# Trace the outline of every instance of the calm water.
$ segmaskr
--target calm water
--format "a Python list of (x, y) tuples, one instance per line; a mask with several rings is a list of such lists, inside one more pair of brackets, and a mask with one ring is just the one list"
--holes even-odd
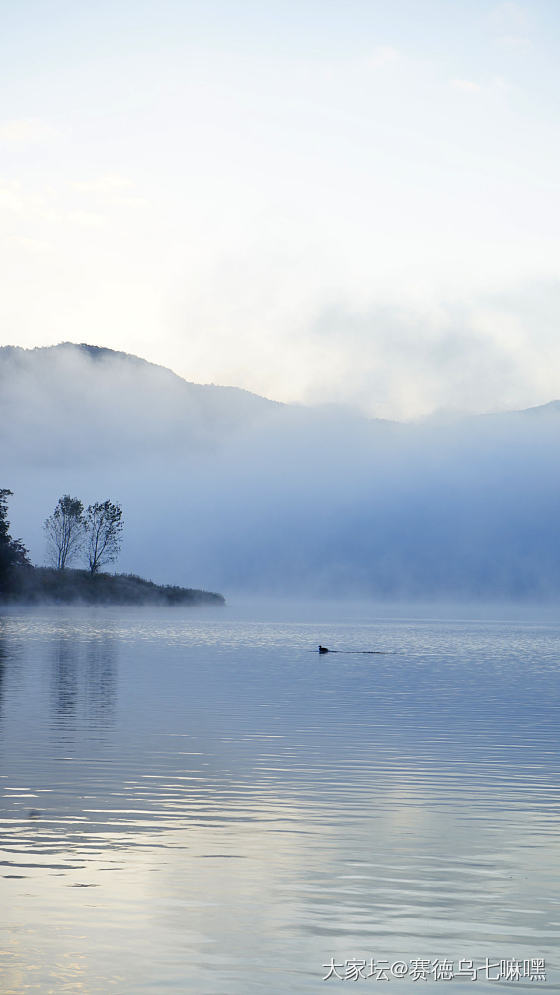
[[(296, 610), (279, 621), (222, 611), (61, 609), (4, 611), (0, 617), (0, 989), (1, 993), (185, 993), (189, 995), (349, 991), (405, 992), (559, 991), (560, 888), (559, 666), (560, 626), (552, 619), (443, 619), (392, 617), (389, 608), (352, 616), (342, 608), (320, 620)], [(415, 981), (413, 960), (485, 963), (545, 959), (546, 980), (486, 980), (486, 971), (456, 979)], [(405, 961), (408, 978), (371, 976), (371, 958), (381, 967)], [(318, 642), (343, 650), (387, 650), (387, 655), (313, 653)], [(323, 981), (332, 959), (341, 978)], [(507, 974), (507, 963), (489, 973)]]

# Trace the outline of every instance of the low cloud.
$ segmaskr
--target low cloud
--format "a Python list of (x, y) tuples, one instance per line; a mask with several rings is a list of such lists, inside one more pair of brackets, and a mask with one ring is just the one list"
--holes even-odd
[(560, 319), (560, 283), (550, 282), (478, 297), (470, 301), (434, 305), (391, 302), (357, 311), (342, 302), (323, 309), (310, 324), (305, 339), (307, 379), (303, 397), (310, 403), (334, 402), (355, 405), (370, 416), (400, 418), (422, 417), (442, 408), (475, 412), (522, 407), (545, 402), (558, 396), (557, 370), (560, 366), (560, 347), (555, 330)]
[(87, 503), (109, 497), (122, 503), (126, 520), (125, 541), (118, 569), (143, 574), (155, 580), (220, 590), (228, 596), (237, 591), (297, 594), (438, 597), (542, 597), (560, 592), (560, 554), (557, 525), (557, 495), (560, 485), (559, 404), (527, 413), (435, 420), (408, 425), (370, 421), (346, 409), (309, 409), (271, 404), (240, 391), (190, 385), (161, 368), (106, 351), (85, 350), (68, 346), (53, 350), (0, 352), (0, 443), (4, 485), (15, 491), (10, 513), (14, 534), (21, 535), (39, 563), (45, 554), (41, 525), (62, 493), (74, 494)]

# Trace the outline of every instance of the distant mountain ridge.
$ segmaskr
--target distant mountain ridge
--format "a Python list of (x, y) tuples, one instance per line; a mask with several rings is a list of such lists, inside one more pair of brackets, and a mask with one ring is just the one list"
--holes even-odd
[[(247, 404), (264, 405), (271, 405), (276, 408), (301, 407), (300, 405), (288, 405), (283, 402), (270, 399), (241, 387), (216, 384), (200, 384), (181, 376), (170, 368), (127, 352), (102, 346), (92, 345), (86, 342), (61, 342), (57, 345), (47, 346), (35, 346), (31, 348), (10, 345), (0, 346), (0, 379), (2, 375), (2, 368), (5, 360), (18, 362), (28, 357), (36, 357), (39, 361), (42, 357), (58, 355), (63, 352), (85, 355), (94, 362), (109, 361), (116, 361), (140, 368), (150, 368), (185, 384), (192, 390), (246, 398)], [(560, 413), (560, 400), (552, 400), (547, 403), (524, 408), (477, 414), (461, 414), (453, 416), (458, 420), (519, 414), (530, 415), (535, 414)], [(322, 404), (316, 406), (315, 410), (345, 410), (337, 405)], [(394, 419), (380, 418), (372, 419), (368, 417), (368, 421), (394, 422)]]
[(31, 367), (46, 362), (57, 361), (64, 355), (86, 358), (94, 363), (109, 362), (123, 364), (143, 371), (152, 370), (162, 377), (169, 378), (188, 386), (192, 391), (211, 394), (228, 394), (232, 396), (245, 398), (248, 403), (256, 403), (266, 405), (282, 406), (282, 402), (267, 399), (243, 388), (210, 384), (199, 384), (188, 380), (166, 367), (132, 354), (86, 343), (62, 342), (56, 345), (27, 348), (8, 345), (0, 347), (0, 376), (1, 378), (5, 362), (14, 363), (21, 367)]
[[(242, 404), (246, 405), (245, 412), (250, 413), (252, 404), (255, 410), (289, 408), (302, 409), (302, 405), (293, 405), (267, 398), (246, 389), (230, 385), (202, 384), (188, 380), (167, 367), (136, 355), (102, 346), (65, 341), (56, 345), (27, 348), (12, 345), (0, 346), (0, 382), (4, 371), (4, 364), (15, 362), (19, 366), (25, 366), (29, 361), (33, 365), (59, 357), (63, 354), (86, 357), (94, 363), (108, 362), (121, 364), (144, 371), (152, 370), (159, 379), (158, 387), (162, 386), (164, 377), (184, 385), (195, 395), (211, 397), (227, 397), (233, 400), (238, 410)], [(473, 418), (502, 417), (516, 414), (529, 415), (560, 413), (560, 400), (552, 400), (546, 403), (523, 409), (481, 413), (463, 413), (451, 416), (457, 421)], [(350, 410), (341, 405), (321, 404), (311, 408), (303, 406), (305, 410), (335, 413)], [(379, 418), (370, 418), (363, 416), (364, 420), (397, 424), (404, 424), (393, 419)], [(357, 412), (351, 411), (352, 416), (357, 417)], [(442, 411), (441, 416), (446, 418), (446, 413)]]
[(87, 344), (62, 343), (56, 346), (28, 350), (9, 346), (0, 347), (0, 445), (10, 446), (14, 419), (26, 427), (25, 449), (30, 439), (50, 460), (64, 459), (72, 451), (77, 461), (82, 459), (81, 422), (97, 427), (96, 437), (91, 439), (89, 458), (94, 450), (106, 458), (125, 458), (139, 447), (165, 449), (180, 445), (187, 449), (209, 446), (276, 413), (283, 405), (239, 388), (191, 383), (166, 368), (128, 354)]
[(169, 583), (230, 592), (352, 594), (391, 597), (560, 597), (560, 535), (557, 506), (560, 487), (560, 400), (519, 411), (442, 418), (406, 423), (367, 418), (348, 409), (283, 404), (237, 388), (194, 384), (146, 360), (93, 345), (64, 343), (34, 350), (0, 347), (0, 485), (15, 491), (10, 507), (13, 532), (29, 545), (35, 563), (45, 562), (42, 523), (64, 492), (87, 502), (109, 498), (122, 502), (126, 523), (124, 548), (117, 568)]

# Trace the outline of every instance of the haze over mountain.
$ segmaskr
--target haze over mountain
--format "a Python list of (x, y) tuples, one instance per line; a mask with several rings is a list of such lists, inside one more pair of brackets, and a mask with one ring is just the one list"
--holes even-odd
[(35, 562), (45, 562), (42, 523), (65, 491), (88, 502), (110, 497), (123, 503), (127, 536), (117, 569), (135, 571), (157, 581), (200, 586), (228, 594), (238, 590), (290, 594), (482, 597), (552, 596), (560, 592), (560, 543), (558, 532), (560, 401), (516, 413), (434, 419), (410, 425), (371, 419), (338, 407), (309, 408), (280, 404), (236, 388), (192, 384), (163, 368), (112, 350), (69, 343), (32, 350), (0, 348), (0, 419), (1, 485), (15, 491), (10, 510), (12, 533), (24, 539)]

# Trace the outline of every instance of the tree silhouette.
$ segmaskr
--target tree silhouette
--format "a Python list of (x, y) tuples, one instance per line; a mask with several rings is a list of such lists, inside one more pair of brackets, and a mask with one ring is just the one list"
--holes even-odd
[(5, 594), (9, 592), (12, 580), (12, 572), (15, 567), (29, 564), (28, 553), (20, 539), (14, 540), (9, 533), (10, 524), (7, 519), (8, 497), (12, 496), (12, 491), (8, 489), (0, 489), (0, 594)]
[(58, 502), (52, 515), (46, 519), (43, 526), (46, 534), (50, 555), (53, 563), (57, 569), (63, 570), (79, 552), (83, 544), (85, 534), (84, 530), (83, 503), (77, 498), (65, 494)]
[(107, 500), (103, 503), (97, 502), (93, 505), (89, 505), (84, 516), (86, 539), (86, 546), (89, 568), (92, 575), (96, 574), (101, 566), (117, 559), (121, 545), (121, 536), (123, 528), (122, 515), (122, 510), (119, 504)]

